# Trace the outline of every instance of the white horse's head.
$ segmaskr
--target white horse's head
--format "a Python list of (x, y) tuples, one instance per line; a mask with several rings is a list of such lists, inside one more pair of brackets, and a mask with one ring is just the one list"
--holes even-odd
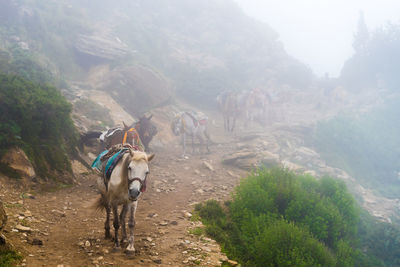
[(154, 154), (147, 155), (145, 152), (137, 151), (130, 150), (130, 155), (131, 159), (128, 164), (127, 169), (128, 167), (128, 193), (130, 201), (135, 201), (139, 198), (140, 194), (146, 190), (147, 177), (149, 173), (148, 163), (154, 158)]

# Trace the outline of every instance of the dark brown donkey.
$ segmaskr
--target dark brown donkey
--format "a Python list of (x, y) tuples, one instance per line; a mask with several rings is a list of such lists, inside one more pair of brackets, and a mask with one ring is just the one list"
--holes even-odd
[(118, 144), (129, 143), (138, 150), (143, 151), (149, 151), (149, 145), (152, 139), (157, 133), (157, 129), (155, 125), (151, 122), (152, 115), (148, 116), (150, 117), (143, 116), (135, 123), (131, 126), (128, 126), (123, 123), (123, 127), (115, 127), (108, 130), (104, 132), (95, 131), (91, 131), (86, 133), (81, 136), (80, 141), (80, 145), (82, 148), (84, 144), (88, 145), (93, 138), (99, 138), (102, 145), (102, 150), (107, 149), (114, 145)]

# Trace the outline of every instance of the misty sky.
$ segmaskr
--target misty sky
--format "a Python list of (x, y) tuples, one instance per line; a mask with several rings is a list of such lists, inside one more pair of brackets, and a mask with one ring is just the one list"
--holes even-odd
[(356, 30), (359, 13), (362, 9), (368, 28), (371, 30), (383, 25), (389, 20), (394, 23), (400, 23), (400, 0), (236, 0), (247, 14), (269, 24), (280, 35), (280, 39), (283, 43), (287, 52), (300, 60), (309, 66), (318, 75), (322, 75), (327, 71), (332, 78), (338, 76), (345, 60), (351, 56), (353, 52), (352, 44), (353, 40), (353, 35)]

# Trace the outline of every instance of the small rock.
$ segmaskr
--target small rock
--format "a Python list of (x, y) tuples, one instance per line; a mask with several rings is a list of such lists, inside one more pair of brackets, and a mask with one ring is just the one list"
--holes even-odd
[(169, 222), (163, 221), (158, 224), (161, 226), (166, 226), (169, 224), (167, 223)]
[(202, 250), (207, 252), (211, 252), (211, 249), (208, 247), (202, 246), (204, 247), (201, 247)]
[(29, 227), (23, 226), (18, 224), (18, 225), (15, 226), (15, 230), (16, 229), (21, 232), (28, 232), (28, 233), (32, 232), (32, 229)]
[(237, 266), (238, 264), (238, 262), (232, 260), (228, 260), (227, 263), (231, 266)]
[(191, 218), (192, 216), (193, 215), (189, 212), (185, 212), (184, 215), (185, 218)]
[(63, 212), (58, 210), (52, 210), (51, 212), (54, 214), (59, 215), (60, 217), (64, 217), (67, 215)]
[(147, 237), (146, 240), (150, 242), (154, 241), (153, 240), (151, 237)]
[(28, 210), (27, 210), (25, 211), (24, 211), (22, 215), (26, 217), (32, 217), (32, 213)]
[(85, 247), (90, 247), (91, 245), (90, 241), (87, 240), (85, 243)]
[(235, 178), (238, 176), (236, 175), (232, 172), (231, 171), (227, 171), (228, 175), (230, 175), (230, 176)]
[(162, 260), (160, 259), (153, 259), (153, 263), (154, 262), (157, 264), (161, 264), (162, 262)]
[(209, 163), (205, 161), (203, 161), (203, 165), (208, 169), (211, 171), (215, 171), (214, 170), (213, 166)]
[(190, 261), (195, 261), (198, 259), (195, 257), (191, 256), (187, 259)]
[(43, 241), (39, 239), (35, 238), (30, 242), (31, 245), (35, 245), (42, 246), (43, 245)]

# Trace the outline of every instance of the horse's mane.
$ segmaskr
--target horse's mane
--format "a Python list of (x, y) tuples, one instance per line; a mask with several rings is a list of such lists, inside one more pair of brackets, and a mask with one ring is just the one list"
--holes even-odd
[(131, 149), (130, 150), (130, 154), (132, 158), (134, 161), (145, 160), (147, 162), (148, 162), (148, 158), (146, 153), (144, 152), (138, 151)]

